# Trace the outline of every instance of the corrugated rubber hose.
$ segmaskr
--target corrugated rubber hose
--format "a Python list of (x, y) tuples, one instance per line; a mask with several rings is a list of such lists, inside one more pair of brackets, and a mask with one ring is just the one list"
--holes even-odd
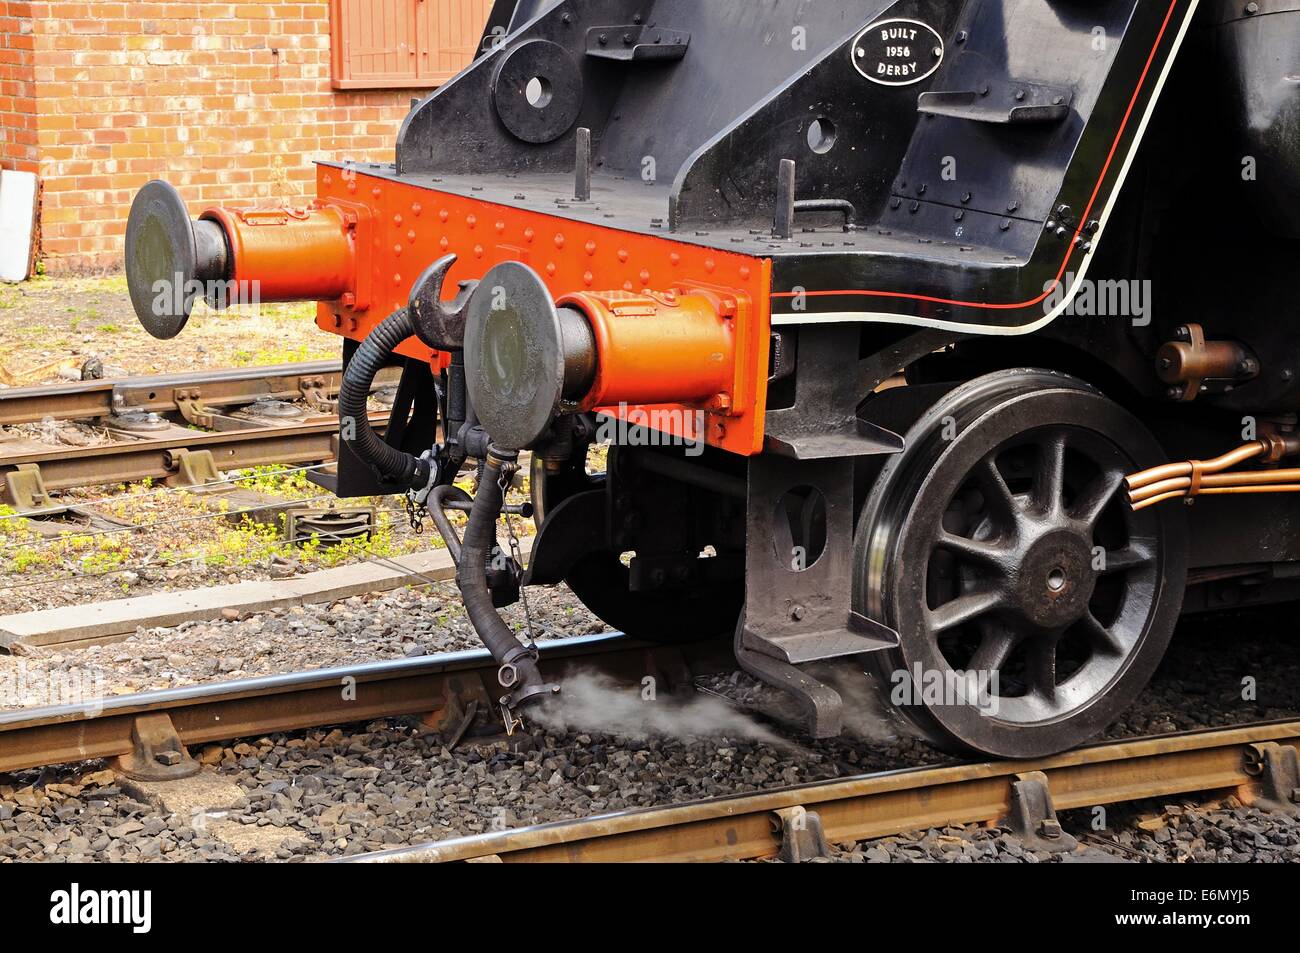
[(360, 345), (349, 362), (340, 387), (339, 406), (342, 440), (383, 481), (421, 490), (428, 483), (429, 463), (391, 446), (376, 433), (369, 422), (368, 400), (375, 377), (388, 363), (397, 347), (416, 333), (414, 321), (407, 309), (399, 309), (377, 325)]

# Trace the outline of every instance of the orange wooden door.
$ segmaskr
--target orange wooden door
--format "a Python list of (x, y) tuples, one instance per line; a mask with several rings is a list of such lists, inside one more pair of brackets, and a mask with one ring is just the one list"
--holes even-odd
[(473, 59), (492, 6), (492, 0), (331, 0), (333, 84), (336, 89), (357, 89), (437, 86), (451, 78)]

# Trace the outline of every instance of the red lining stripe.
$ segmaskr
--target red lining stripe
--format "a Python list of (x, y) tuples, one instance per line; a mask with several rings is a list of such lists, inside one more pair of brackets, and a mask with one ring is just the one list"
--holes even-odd
[[(1036, 298), (1019, 304), (1000, 304), (963, 301), (901, 292), (859, 290), (835, 290), (771, 293), (771, 298), (791, 298), (801, 295), (805, 297), (865, 296), (898, 298), (964, 307), (1000, 310), (1017, 310), (1039, 304), (1055, 291), (1065, 273), (1073, 254), (1073, 243), (1051, 286)], [(1075, 233), (1076, 238), (1080, 236), (1091, 214), (1144, 86), (1179, 0), (1172, 1), (1141, 75), (1093, 192)]]

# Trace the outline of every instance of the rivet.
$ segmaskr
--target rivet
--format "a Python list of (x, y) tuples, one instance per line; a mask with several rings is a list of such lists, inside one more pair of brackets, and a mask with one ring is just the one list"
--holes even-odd
[(467, 216), (466, 223), (469, 228), (472, 229), (476, 228), (477, 222), (477, 217), (472, 214)]
[(394, 275), (392, 280), (394, 285), (400, 285), (401, 281), (401, 277), (400, 273)]
[(495, 223), (495, 229), (499, 234), (503, 233), (506, 229), (506, 225), (503, 221), (499, 221)]
[(482, 245), (476, 245), (474, 249), (474, 253), (477, 258), (482, 258), (484, 254), (484, 249)]
[(679, 266), (681, 259), (680, 255), (676, 252), (672, 252), (669, 259), (672, 266)]
[(400, 256), (403, 250), (403, 246), (399, 243), (399, 244), (394, 245), (393, 252), (395, 256)]
[(412, 211), (415, 216), (420, 216), (422, 212), (422, 205), (418, 202), (412, 204)]
[(439, 245), (444, 251), (448, 249), (450, 244), (448, 237), (444, 236), (440, 239)]
[(417, 235), (414, 230), (409, 230), (407, 233), (407, 238), (408, 242), (414, 243), (416, 239)]
[(449, 210), (445, 209), (441, 209), (438, 214), (439, 220), (446, 223), (449, 219)]
[(561, 233), (557, 233), (554, 237), (554, 243), (557, 248), (563, 248), (565, 244), (565, 236)]
[(630, 256), (628, 251), (625, 249), (618, 249), (617, 256), (620, 262), (625, 263), (627, 262)]
[(751, 268), (747, 265), (741, 265), (739, 271), (740, 277), (743, 279), (748, 279), (751, 275)]
[(535, 232), (533, 228), (530, 227), (525, 229), (524, 234), (525, 241), (532, 243), (535, 237)]
[(595, 241), (589, 240), (585, 245), (585, 251), (589, 256), (593, 256), (597, 249), (597, 245)]
[(546, 267), (548, 275), (554, 276), (557, 270), (557, 267), (554, 262), (549, 262)]
[(651, 277), (651, 273), (647, 269), (642, 269), (639, 275), (639, 277), (643, 285), (648, 285)]
[(400, 213), (394, 215), (393, 219), (394, 225), (399, 227), (403, 222), (403, 218)]
[(590, 286), (594, 283), (594, 276), (592, 272), (588, 271), (584, 273), (583, 280), (585, 285)]
[(714, 260), (710, 258), (705, 260), (704, 264), (705, 270), (711, 273), (714, 272), (716, 268), (716, 264)]

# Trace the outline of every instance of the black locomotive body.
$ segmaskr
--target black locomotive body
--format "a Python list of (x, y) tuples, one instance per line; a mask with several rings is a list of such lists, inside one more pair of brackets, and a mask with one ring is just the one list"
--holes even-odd
[[(470, 509), (458, 576), (473, 623), (500, 662), (506, 714), (557, 690), (496, 611), (524, 586), (565, 583), (609, 625), (653, 642), (731, 634), (741, 667), (798, 699), (814, 735), (839, 733), (843, 700), (810, 666), (842, 658), (941, 745), (1020, 758), (1069, 748), (1099, 734), (1143, 689), (1183, 612), (1296, 597), (1300, 567), (1300, 475), (1286, 464), (1300, 449), (1300, 312), (1294, 289), (1300, 252), (1300, 0), (498, 0), (477, 61), (411, 109), (392, 166), (324, 164), (314, 215), (336, 215), (355, 274), (322, 294), (319, 324), (348, 338), (338, 493), (409, 492), (416, 505)], [(259, 278), (238, 217), (208, 212), (193, 229), (161, 191), (138, 205), (127, 247), (133, 286), (185, 267), (202, 281)], [(497, 537), (502, 490), (526, 450), (539, 532), (525, 573)], [(406, 382), (386, 441), (366, 424), (364, 394), (378, 367), (403, 361)], [(184, 313), (140, 312), (157, 334), (179, 331)], [(479, 466), (473, 502), (450, 484), (468, 460)], [(601, 473), (588, 466), (592, 442), (615, 439)]]

